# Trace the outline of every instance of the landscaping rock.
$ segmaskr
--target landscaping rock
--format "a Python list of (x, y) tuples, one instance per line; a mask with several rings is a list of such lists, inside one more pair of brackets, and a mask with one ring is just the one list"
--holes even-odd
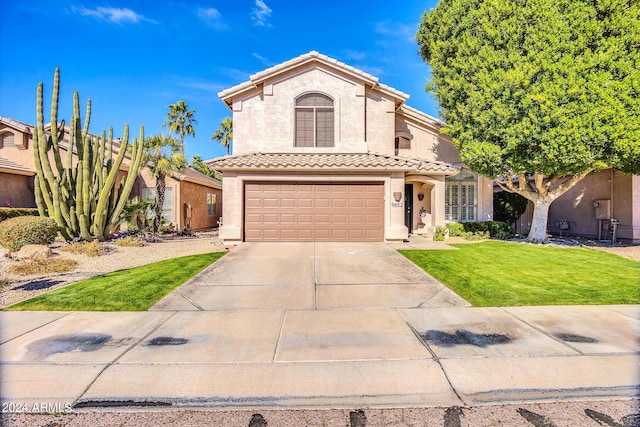
[(18, 251), (12, 254), (12, 257), (20, 260), (25, 259), (46, 258), (51, 256), (52, 252), (50, 248), (45, 245), (27, 245), (23, 247)]

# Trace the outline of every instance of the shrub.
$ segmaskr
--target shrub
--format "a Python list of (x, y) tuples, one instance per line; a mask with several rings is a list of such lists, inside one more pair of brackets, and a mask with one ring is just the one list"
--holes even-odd
[(468, 222), (462, 223), (462, 224), (466, 233), (470, 232), (474, 233), (479, 232), (488, 232), (491, 237), (503, 239), (509, 238), (512, 234), (512, 230), (511, 225), (504, 222), (498, 221), (485, 221), (483, 222)]
[(436, 226), (433, 237), (434, 242), (435, 241), (444, 241), (447, 233), (447, 228), (442, 226)]
[(72, 259), (56, 257), (50, 257), (48, 258), (36, 258), (36, 259), (20, 261), (11, 266), (10, 270), (12, 274), (25, 276), (27, 275), (59, 273), (73, 270), (78, 264), (78, 262)]
[(119, 246), (126, 247), (138, 247), (147, 246), (147, 244), (144, 240), (139, 237), (133, 236), (127, 236), (112, 242)]
[(449, 235), (452, 236), (463, 236), (465, 232), (464, 226), (460, 223), (454, 222), (452, 223), (448, 223), (447, 222), (446, 227), (449, 231)]
[(475, 232), (467, 232), (463, 234), (463, 235), (466, 240), (473, 241), (485, 240), (490, 238), (490, 235), (488, 231), (482, 232), (483, 231), (479, 231)]
[(96, 240), (88, 242), (74, 242), (68, 245), (61, 248), (61, 250), (75, 254), (83, 254), (87, 256), (92, 257), (101, 256), (105, 254), (113, 251), (113, 249), (107, 246), (102, 245)]
[(58, 227), (56, 223), (53, 219), (49, 218), (30, 216), (20, 216), (5, 220), (0, 223), (0, 245), (11, 251), (16, 251), (26, 245), (35, 244), (49, 245), (53, 242), (58, 232)]
[(525, 211), (528, 204), (528, 200), (519, 194), (505, 191), (495, 192), (493, 196), (494, 218), (497, 221), (501, 221), (510, 224), (514, 224), (517, 220)]
[(0, 208), (0, 222), (1, 222), (7, 219), (22, 216), (39, 216), (39, 211), (35, 208)]

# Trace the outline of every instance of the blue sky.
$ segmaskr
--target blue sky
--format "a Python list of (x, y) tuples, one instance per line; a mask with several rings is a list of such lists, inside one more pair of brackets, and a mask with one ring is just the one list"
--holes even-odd
[(31, 0), (6, 1), (0, 0), (0, 115), (33, 124), (35, 120), (36, 87), (43, 80), (45, 97), (45, 119), (49, 121), (49, 112), (54, 69), (59, 65), (61, 72), (60, 118), (70, 120), (73, 91), (79, 91), (83, 116), (87, 98), (92, 100), (91, 132), (98, 133), (112, 125), (115, 135), (120, 137), (125, 123), (129, 123), (133, 135), (138, 135), (139, 125), (144, 125), (146, 135), (167, 130), (162, 127), (168, 104), (183, 100), (197, 112), (196, 138), (188, 137), (186, 141), (186, 156), (199, 155), (205, 159), (224, 155), (224, 149), (210, 138), (223, 118), (232, 114), (217, 96), (218, 92), (247, 80), (250, 75), (310, 51), (315, 50), (377, 76), (381, 82), (409, 94), (408, 104), (434, 116), (438, 114), (437, 104), (424, 88), (430, 70), (417, 53), (415, 34), (421, 15), (436, 5), (437, 0), (404, 0), (396, 2), (385, 0), (327, 0), (320, 2), (280, 0), (242, 0), (210, 1), (150, 0), (99, 1)]

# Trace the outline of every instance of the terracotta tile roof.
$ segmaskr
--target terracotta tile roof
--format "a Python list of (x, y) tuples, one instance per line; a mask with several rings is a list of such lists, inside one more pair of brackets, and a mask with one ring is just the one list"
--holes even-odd
[(19, 130), (26, 133), (31, 133), (33, 128), (33, 126), (23, 122), (3, 116), (0, 116), (0, 123), (1, 123)]
[(343, 153), (339, 154), (325, 153), (252, 153), (243, 155), (225, 157), (206, 161), (207, 165), (217, 170), (259, 170), (264, 172), (269, 170), (280, 171), (352, 171), (356, 170), (363, 171), (394, 171), (455, 174), (460, 168), (447, 164), (422, 161), (422, 160), (369, 153)]
[(16, 163), (10, 160), (0, 157), (0, 171), (7, 171), (12, 173), (16, 173), (22, 175), (26, 175), (30, 176), (35, 175), (35, 171), (29, 168), (22, 165)]

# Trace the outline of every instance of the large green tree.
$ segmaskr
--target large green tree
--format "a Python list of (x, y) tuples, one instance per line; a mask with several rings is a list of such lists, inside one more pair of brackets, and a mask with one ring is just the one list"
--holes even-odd
[(446, 124), (444, 131), (450, 135), (463, 160), (472, 170), (492, 178), (505, 190), (520, 194), (535, 203), (534, 218), (528, 241), (545, 242), (548, 211), (550, 204), (590, 173), (610, 166), (628, 173), (640, 173), (640, 2), (636, 0), (441, 0), (437, 7), (422, 16), (417, 39), (423, 59), (431, 66), (432, 76), (427, 88), (437, 97)]
[(174, 133), (180, 137), (181, 151), (184, 152), (184, 138), (189, 135), (195, 137), (195, 130), (193, 125), (197, 123), (195, 116), (196, 111), (189, 109), (188, 105), (185, 101), (181, 100), (176, 103), (168, 105), (169, 111), (166, 116), (167, 118), (163, 124), (163, 125), (168, 127), (169, 132)]
[(166, 176), (176, 172), (184, 171), (186, 167), (186, 159), (181, 149), (181, 145), (176, 139), (171, 136), (159, 133), (144, 139), (144, 152), (146, 164), (156, 181), (156, 210), (153, 228), (155, 233), (158, 231), (160, 224), (164, 202), (166, 185)]
[(229, 117), (225, 117), (220, 123), (220, 129), (216, 130), (210, 140), (215, 140), (220, 143), (224, 147), (226, 147), (226, 154), (229, 155), (230, 153), (231, 144), (233, 137), (233, 130), (232, 119)]

